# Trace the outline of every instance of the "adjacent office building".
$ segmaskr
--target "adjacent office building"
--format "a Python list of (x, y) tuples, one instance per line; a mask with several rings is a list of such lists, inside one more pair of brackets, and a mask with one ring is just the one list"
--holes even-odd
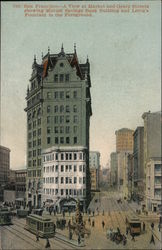
[(3, 194), (4, 188), (8, 181), (9, 176), (10, 164), (10, 149), (3, 146), (0, 146), (0, 201), (3, 201)]
[(161, 138), (162, 126), (162, 113), (160, 112), (155, 112), (151, 113), (149, 110), (149, 112), (145, 112), (142, 116), (144, 120), (144, 174), (146, 179), (145, 188), (146, 197), (145, 198), (146, 204), (146, 208), (149, 210), (155, 211), (160, 209), (160, 204), (162, 200), (161, 198), (162, 196), (161, 174), (162, 172), (162, 155), (161, 146), (162, 146), (161, 142), (162, 136)]
[[(90, 182), (89, 159), (89, 135), (90, 117), (92, 114), (90, 89), (91, 85), (90, 74), (90, 66), (88, 58), (85, 64), (79, 63), (75, 46), (73, 53), (64, 53), (63, 45), (59, 54), (51, 54), (49, 50), (47, 54), (42, 59), (42, 63), (38, 64), (35, 57), (32, 67), (33, 71), (30, 80), (30, 85), (27, 90), (27, 106), (25, 110), (27, 114), (27, 173), (27, 203), (31, 206), (41, 206), (42, 202), (50, 197), (56, 198), (55, 194), (60, 198), (62, 190), (57, 187), (57, 179), (60, 185), (61, 178), (58, 179), (52, 173), (48, 172), (48, 167), (54, 166), (54, 172), (61, 174), (62, 165), (66, 173), (66, 166), (68, 166), (68, 172), (72, 174), (72, 182), (68, 179), (67, 190), (64, 189), (62, 197), (69, 196), (75, 196), (73, 191), (78, 189), (79, 179), (74, 183), (75, 172), (74, 165), (85, 167), (84, 171), (82, 171), (82, 197), (87, 205), (90, 199)], [(74, 159), (75, 154), (83, 155), (80, 163), (78, 158)], [(48, 164), (48, 155), (55, 155)], [(53, 182), (49, 184), (48, 180), (51, 176)], [(65, 157), (64, 159), (60, 158), (57, 161), (56, 154), (59, 157)], [(66, 179), (71, 177), (67, 175), (64, 180), (66, 185)], [(69, 184), (75, 184), (72, 189)], [(69, 160), (65, 159), (68, 154)], [(46, 169), (42, 171), (42, 166)], [(85, 183), (83, 186), (83, 180)]]
[(117, 186), (118, 168), (118, 163), (117, 154), (116, 152), (112, 152), (110, 155), (110, 180), (111, 186), (115, 187), (116, 186)]
[(144, 127), (137, 127), (133, 135), (134, 140), (133, 157), (133, 166), (134, 172), (133, 176), (134, 196), (138, 199), (142, 200), (144, 197), (144, 192), (145, 188), (144, 187), (145, 183), (144, 166)]

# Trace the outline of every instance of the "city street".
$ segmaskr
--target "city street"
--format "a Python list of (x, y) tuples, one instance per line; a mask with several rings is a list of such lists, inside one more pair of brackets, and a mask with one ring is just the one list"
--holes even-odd
[[(129, 233), (127, 239), (127, 243), (124, 247), (123, 243), (117, 244), (106, 237), (106, 231), (111, 228), (114, 229), (119, 228), (122, 234), (126, 234), (126, 227), (125, 223), (126, 217), (129, 214), (135, 213), (132, 205), (128, 204), (127, 201), (122, 200), (122, 203), (118, 203), (117, 201), (120, 197), (118, 193), (110, 192), (101, 192), (99, 196), (97, 193), (91, 202), (89, 207), (92, 211), (90, 215), (84, 214), (83, 219), (86, 223), (86, 228), (90, 229), (91, 233), (89, 237), (85, 239), (85, 247), (77, 247), (77, 237), (73, 235), (73, 242), (68, 239), (68, 229), (61, 230), (57, 229), (56, 232), (56, 237), (50, 239), (51, 249), (76, 249), (80, 248), (85, 249), (148, 249), (161, 249), (161, 232), (158, 232), (157, 224), (158, 220), (157, 216), (154, 216), (155, 222), (154, 220), (155, 227), (153, 231), (154, 236), (155, 240), (155, 246), (152, 242), (150, 245), (150, 241), (152, 233), (150, 226), (152, 221), (142, 215), (140, 218), (141, 222), (145, 221), (146, 227), (145, 232), (142, 232), (140, 236), (136, 236), (133, 242)], [(40, 241), (36, 243), (36, 237), (32, 234), (24, 229), (25, 219), (13, 218), (13, 225), (9, 226), (4, 226), (0, 228), (1, 249), (44, 249), (46, 243), (46, 239), (40, 239)], [(51, 218), (56, 222), (56, 218), (62, 218), (62, 215), (51, 215), (50, 216), (48, 212), (44, 212), (43, 216)], [(66, 213), (65, 218), (67, 221), (72, 218), (73, 214)], [(106, 222), (105, 223), (105, 228), (102, 227), (102, 221)], [(92, 225), (92, 221), (94, 221), (94, 228)], [(94, 216), (92, 215), (94, 210)], [(66, 241), (63, 239), (67, 239)]]

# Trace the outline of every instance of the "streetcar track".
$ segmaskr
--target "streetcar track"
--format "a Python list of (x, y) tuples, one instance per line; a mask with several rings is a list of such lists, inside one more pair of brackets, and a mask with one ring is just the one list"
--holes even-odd
[[(52, 238), (50, 238), (50, 241), (54, 243), (54, 245), (56, 240), (58, 245), (58, 246), (62, 248), (64, 246), (58, 243), (62, 243), (63, 244), (62, 240), (63, 242), (64, 240), (57, 238), (56, 239), (57, 235), (54, 239)], [(70, 248), (68, 249), (76, 248), (72, 245), (70, 244), (72, 243), (67, 242), (65, 243), (68, 244)], [(27, 237), (34, 241), (34, 239), (32, 237), (28, 236), (24, 233), (22, 233), (22, 230), (21, 233), (23, 234)], [(17, 223), (14, 222), (15, 227), (16, 226), (19, 226), (19, 223), (24, 225), (22, 226), (26, 225), (24, 224), (19, 222)], [(19, 231), (14, 228), (14, 230), (18, 231), (20, 233), (20, 231)], [(41, 246), (42, 248), (42, 244), (37, 243)], [(24, 227), (23, 230), (25, 230)], [(58, 233), (58, 234), (62, 235), (59, 233)]]

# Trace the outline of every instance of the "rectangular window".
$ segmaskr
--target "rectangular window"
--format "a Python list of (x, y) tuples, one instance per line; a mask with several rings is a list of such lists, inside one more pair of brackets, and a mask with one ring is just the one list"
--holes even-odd
[(86, 182), (86, 180), (84, 176), (83, 178), (83, 184), (87, 183)]
[(42, 155), (41, 154), (41, 149), (38, 149), (37, 152), (38, 156)]
[(70, 97), (70, 91), (66, 91), (66, 99), (69, 99)]
[(51, 106), (49, 104), (47, 107), (47, 113), (50, 113), (51, 109)]
[(69, 123), (70, 121), (70, 116), (66, 116), (66, 123)]
[(77, 182), (77, 177), (74, 177), (74, 184), (78, 183)]
[(49, 127), (47, 127), (47, 134), (50, 134), (51, 130), (51, 128)]
[(68, 177), (66, 177), (66, 184), (68, 184)]
[(66, 195), (68, 195), (68, 189), (66, 189)]
[(61, 184), (65, 183), (64, 182), (64, 177), (61, 177)]
[(77, 137), (74, 137), (74, 144), (78, 143), (77, 142)]
[(64, 116), (60, 116), (60, 123), (64, 123)]
[(64, 195), (64, 189), (61, 189), (61, 195)]
[(55, 137), (55, 144), (58, 144), (58, 137)]
[(85, 165), (83, 165), (83, 172), (85, 172)]
[(60, 82), (63, 82), (64, 80), (64, 75), (62, 74), (60, 74)]
[(58, 160), (58, 153), (56, 153), (55, 158), (56, 156), (56, 160)]
[(57, 99), (58, 97), (58, 92), (54, 92), (54, 98)]
[(74, 91), (73, 93), (73, 97), (76, 98), (77, 98), (77, 91)]
[(68, 170), (68, 165), (66, 165), (66, 173)]
[(77, 153), (74, 153), (74, 160), (77, 160)]
[(68, 126), (66, 126), (66, 133), (70, 133), (70, 127)]
[(64, 133), (64, 127), (61, 126), (60, 128), (60, 132), (61, 134)]
[(64, 155), (65, 154), (61, 153), (61, 160), (64, 160)]
[(59, 194), (58, 193), (58, 189), (55, 189), (55, 195)]
[(68, 112), (70, 112), (70, 108), (69, 105), (66, 105), (66, 112), (70, 113)]
[(79, 159), (82, 160), (82, 153), (79, 153)]
[(69, 183), (72, 184), (72, 179), (73, 178), (69, 177)]
[(82, 179), (83, 178), (79, 177), (79, 184), (82, 184)]
[(70, 138), (68, 137), (66, 137), (66, 143), (69, 144), (70, 142)]
[(73, 107), (73, 112), (76, 113), (77, 111), (77, 106), (75, 104)]
[(47, 99), (51, 99), (51, 92), (47, 92)]
[(38, 139), (38, 146), (41, 145), (41, 139)]
[(58, 116), (55, 116), (54, 119), (54, 123), (57, 124), (58, 124)]
[(69, 82), (69, 74), (66, 74), (65, 77), (65, 82)]
[(51, 138), (49, 137), (47, 137), (47, 144), (50, 144), (51, 142)]
[(72, 171), (72, 167), (73, 166), (69, 165), (69, 172)]
[(74, 116), (73, 118), (73, 122), (76, 123), (78, 122), (78, 116)]
[(54, 127), (54, 132), (57, 133), (58, 133), (58, 127)]
[(60, 107), (60, 113), (64, 112), (64, 106), (62, 104)]
[(41, 128), (39, 128), (38, 131), (38, 136), (42, 135), (41, 134)]
[(80, 165), (79, 168), (79, 172), (82, 172), (82, 165)]
[(58, 111), (58, 106), (56, 106), (58, 105), (54, 106), (54, 112), (57, 113)]
[(58, 184), (58, 177), (55, 177), (55, 183)]
[(64, 165), (61, 165), (61, 172), (64, 172)]
[(47, 124), (51, 123), (50, 122), (50, 116), (48, 116), (47, 119)]
[(60, 93), (60, 99), (64, 99), (64, 92), (62, 90)]
[(77, 195), (77, 193), (75, 189), (74, 190), (74, 195)]
[(41, 125), (41, 118), (39, 118), (38, 121), (38, 125)]
[(75, 164), (74, 166), (74, 172), (78, 171), (77, 170), (77, 166)]
[(55, 168), (55, 172), (58, 172), (58, 165), (56, 165)]
[(60, 137), (60, 143), (63, 144), (64, 142), (64, 137)]
[(69, 154), (67, 153), (64, 155), (66, 156), (66, 160), (69, 160)]
[(58, 74), (55, 74), (54, 77), (54, 82), (58, 82)]

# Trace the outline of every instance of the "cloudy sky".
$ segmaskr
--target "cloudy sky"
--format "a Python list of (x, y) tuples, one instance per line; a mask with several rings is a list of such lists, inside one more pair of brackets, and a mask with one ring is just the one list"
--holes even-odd
[[(64, 45), (64, 50), (68, 53), (73, 52), (73, 46), (76, 42), (78, 56), (81, 62), (84, 63), (88, 54), (91, 66), (91, 73), (92, 89), (91, 87), (93, 116), (91, 117), (90, 140), (90, 149), (100, 151), (101, 155), (101, 164), (104, 165), (108, 162), (110, 153), (115, 150), (115, 131), (123, 127), (134, 129), (138, 126), (143, 125), (143, 121), (141, 117), (144, 112), (149, 110), (156, 111), (160, 110), (161, 85), (160, 80), (160, 72), (161, 68), (160, 55), (160, 24), (161, 20), (160, 15), (160, 1), (140, 1), (135, 4), (149, 4), (149, 13), (107, 13), (97, 14), (92, 17), (63, 17), (59, 18), (55, 17), (24, 17), (23, 8), (13, 8), (13, 2), (2, 2), (1, 11), (1, 93), (1, 140), (0, 144), (11, 149), (11, 167), (16, 169), (25, 167), (26, 163), (26, 115), (24, 111), (26, 104), (25, 99), (27, 86), (31, 73), (34, 54), (36, 54), (38, 63), (41, 61), (41, 53), (46, 53), (49, 45), (52, 53), (59, 53), (62, 42)], [(62, 5), (67, 2), (50, 2), (50, 3)], [(122, 4), (127, 4), (128, 2), (121, 1)], [(103, 2), (94, 2), (95, 4)], [(119, 3), (114, 1), (111, 3)]]

